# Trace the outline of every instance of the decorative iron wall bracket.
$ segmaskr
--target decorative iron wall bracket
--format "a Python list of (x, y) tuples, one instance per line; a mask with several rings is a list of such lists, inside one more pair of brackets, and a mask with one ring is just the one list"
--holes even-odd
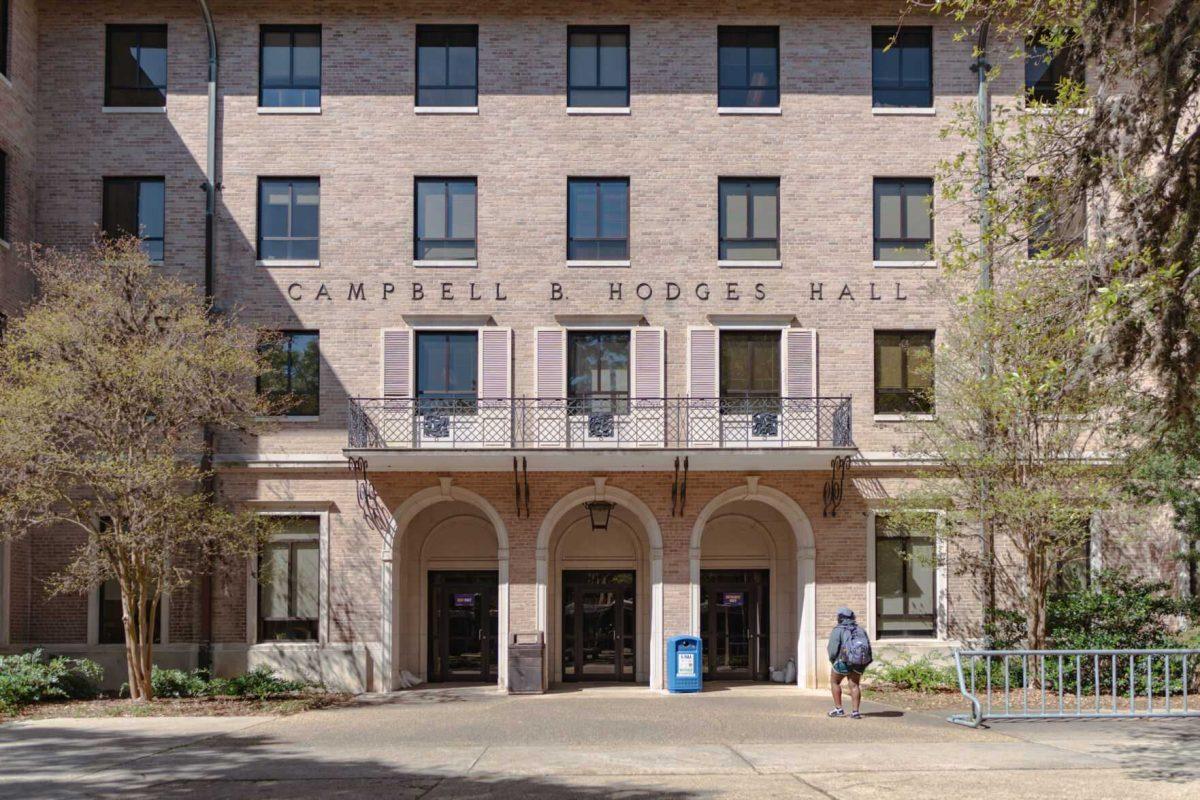
[(525, 457), (520, 457), (520, 467), (518, 467), (518, 458), (514, 456), (513, 464), (515, 510), (517, 517), (530, 518), (530, 493), (528, 476), (527, 461)]
[(836, 517), (838, 509), (844, 498), (845, 477), (851, 463), (851, 456), (838, 456), (831, 459), (831, 476), (825, 483), (823, 491), (823, 509), (822, 516), (827, 517)]
[(367, 460), (363, 458), (350, 457), (348, 466), (350, 471), (354, 474), (356, 482), (356, 491), (358, 505), (368, 525), (386, 540), (391, 537), (393, 518), (386, 506), (379, 496), (369, 478)]
[(680, 471), (680, 459), (677, 455), (674, 466), (675, 472), (671, 495), (672, 505), (671, 513), (673, 517), (678, 516), (682, 518), (686, 501), (688, 469), (689, 465), (688, 457), (683, 457), (682, 475)]

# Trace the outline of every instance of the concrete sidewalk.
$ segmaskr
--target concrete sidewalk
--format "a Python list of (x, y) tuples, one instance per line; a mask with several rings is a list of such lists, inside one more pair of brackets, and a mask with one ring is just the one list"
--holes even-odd
[(741, 687), (689, 697), (648, 695), (642, 689), (604, 688), (514, 699), (487, 689), (438, 689), (365, 699), (355, 706), (280, 718), (144, 718), (29, 721), (0, 727), (0, 798), (121, 797), (305, 798), (309, 797), (446, 798), (493, 797), (534, 798), (787, 798), (934, 797), (1194, 798), (1200, 795), (1200, 720), (1010, 723), (976, 731), (948, 724), (940, 718), (864, 703), (865, 720), (825, 719), (826, 697), (769, 687)]

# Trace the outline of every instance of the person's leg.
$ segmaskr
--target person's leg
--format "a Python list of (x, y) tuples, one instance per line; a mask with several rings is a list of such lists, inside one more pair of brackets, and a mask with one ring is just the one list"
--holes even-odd
[(849, 687), (852, 703), (852, 709), (855, 716), (859, 713), (861, 697), (861, 687), (860, 683), (862, 675), (861, 673), (851, 671), (848, 676), (850, 686)]
[(832, 698), (836, 709), (842, 708), (842, 690), (841, 683), (844, 676), (831, 668), (830, 677)]

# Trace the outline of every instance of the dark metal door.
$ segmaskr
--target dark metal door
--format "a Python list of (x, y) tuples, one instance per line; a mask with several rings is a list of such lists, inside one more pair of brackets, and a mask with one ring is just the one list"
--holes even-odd
[(458, 681), (493, 682), (497, 680), (498, 600), (498, 573), (494, 571), (472, 572), (429, 572), (429, 623), (428, 674), (430, 682)]
[(636, 657), (636, 589), (634, 572), (563, 571), (562, 668), (564, 681), (635, 681)]
[(769, 570), (704, 570), (701, 574), (701, 628), (705, 680), (769, 680)]

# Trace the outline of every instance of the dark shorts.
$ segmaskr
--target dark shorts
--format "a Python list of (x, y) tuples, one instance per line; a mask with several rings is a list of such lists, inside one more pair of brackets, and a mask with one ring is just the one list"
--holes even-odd
[(852, 668), (842, 660), (838, 660), (833, 663), (832, 668), (835, 673), (845, 676), (851, 674), (862, 675), (861, 671)]

